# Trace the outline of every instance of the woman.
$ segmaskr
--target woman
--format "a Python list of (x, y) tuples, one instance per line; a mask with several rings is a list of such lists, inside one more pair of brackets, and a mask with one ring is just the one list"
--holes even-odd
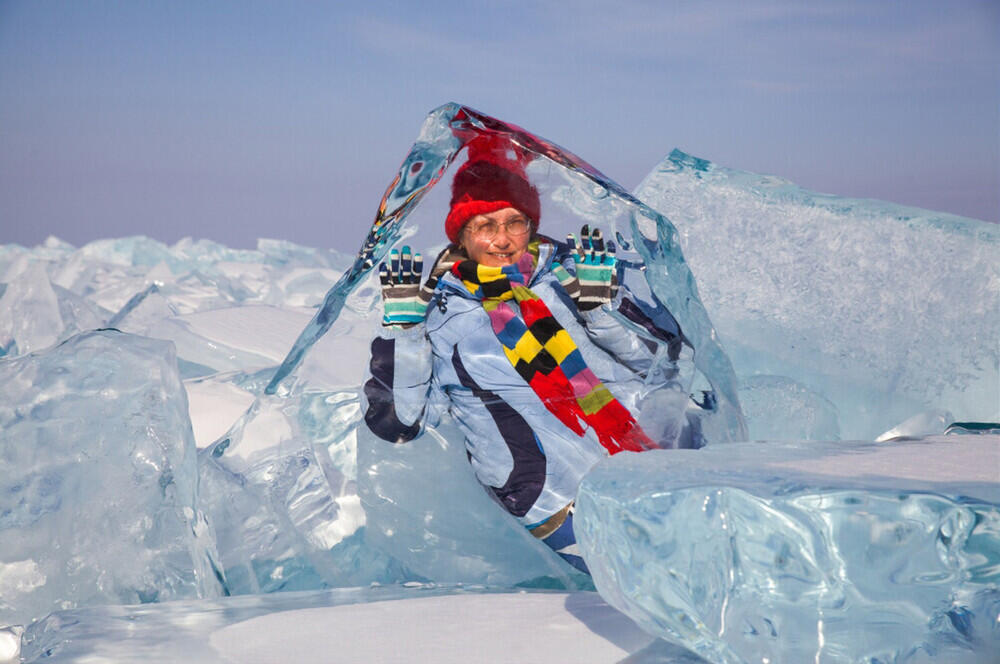
[(405, 247), (380, 269), (385, 310), (383, 333), (373, 341), (369, 378), (364, 386), (366, 422), (374, 434), (392, 442), (409, 442), (447, 409), (464, 433), (469, 459), (479, 480), (513, 516), (577, 568), (587, 571), (576, 550), (572, 527), (572, 504), (582, 477), (600, 458), (622, 451), (638, 451), (656, 447), (635, 420), (644, 371), (649, 368), (657, 346), (611, 315), (616, 310), (640, 326), (650, 327), (617, 283), (614, 254), (605, 247), (599, 231), (582, 230), (579, 248), (571, 236), (565, 245), (537, 233), (541, 213), (538, 193), (524, 174), (527, 157), (511, 146), (482, 140), (469, 146), (469, 158), (455, 176), (445, 230), (451, 244), (439, 257), (427, 283), (420, 288), (421, 261)]

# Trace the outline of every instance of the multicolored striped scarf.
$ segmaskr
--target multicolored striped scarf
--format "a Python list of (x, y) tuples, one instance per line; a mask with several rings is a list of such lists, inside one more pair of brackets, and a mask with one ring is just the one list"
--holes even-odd
[(456, 262), (451, 269), (474, 297), (480, 299), (507, 357), (517, 372), (530, 386), (548, 410), (577, 435), (583, 436), (587, 425), (593, 428), (603, 446), (612, 454), (622, 451), (638, 451), (657, 447), (643, 432), (632, 415), (610, 392), (587, 365), (580, 351), (567, 331), (562, 327), (542, 300), (528, 288), (538, 260), (539, 243), (536, 239), (517, 263), (501, 267), (487, 267), (470, 260)]

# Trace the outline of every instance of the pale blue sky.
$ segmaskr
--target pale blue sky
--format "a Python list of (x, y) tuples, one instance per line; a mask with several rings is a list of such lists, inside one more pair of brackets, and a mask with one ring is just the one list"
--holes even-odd
[(171, 243), (184, 236), (205, 237), (237, 247), (254, 246), (257, 237), (277, 237), (308, 245), (352, 251), (359, 245), (381, 197), (428, 111), (448, 101), (459, 101), (565, 145), (630, 190), (675, 146), (724, 166), (781, 176), (819, 192), (880, 199), (995, 221), (1000, 219), (1000, 8), (996, 0), (904, 1), (691, 1), (351, 2), (0, 0), (0, 243), (36, 244), (52, 233), (78, 246), (96, 238), (143, 234)]

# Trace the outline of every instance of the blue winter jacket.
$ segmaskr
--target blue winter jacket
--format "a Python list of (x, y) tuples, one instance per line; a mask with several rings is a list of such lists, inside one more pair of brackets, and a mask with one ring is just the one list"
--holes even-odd
[[(406, 442), (419, 436), (425, 426), (437, 424), (443, 410), (448, 410), (464, 434), (469, 460), (480, 482), (491, 489), (503, 506), (531, 530), (574, 501), (583, 474), (608, 453), (589, 428), (582, 437), (567, 428), (551, 413), (507, 359), (482, 306), (455, 276), (447, 272), (439, 281), (424, 323), (407, 329), (387, 329), (373, 340), (370, 373), (364, 387), (366, 423), (373, 433), (390, 442)], [(657, 347), (616, 315), (646, 327), (623, 286), (611, 304), (581, 313), (551, 271), (556, 258), (572, 275), (576, 270), (565, 245), (547, 241), (540, 245), (539, 263), (528, 287), (544, 301), (553, 315), (574, 340), (588, 365), (624, 407), (634, 413), (643, 392), (643, 378)]]

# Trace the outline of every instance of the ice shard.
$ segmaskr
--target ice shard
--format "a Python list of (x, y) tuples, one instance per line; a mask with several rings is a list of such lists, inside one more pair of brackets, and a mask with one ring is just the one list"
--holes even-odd
[(759, 662), (988, 662), (1000, 649), (1000, 435), (933, 437), (916, 441), (885, 443), (751, 443), (613, 457), (596, 466), (584, 480), (577, 502), (577, 526), (581, 547), (602, 596), (652, 633), (685, 646), (713, 662), (728, 664)]
[(56, 609), (110, 603), (132, 603), (219, 596), (224, 589), (214, 567), (214, 541), (198, 506), (196, 452), (187, 413), (187, 404), (172, 348), (166, 343), (110, 330), (81, 333), (50, 349), (0, 361), (0, 623), (26, 623)]
[(58, 300), (42, 264), (33, 261), (8, 283), (0, 299), (0, 356), (22, 354), (50, 346), (57, 341), (64, 326)]
[(46, 261), (27, 260), (8, 276), (9, 281), (0, 285), (0, 356), (12, 356), (40, 350), (79, 332), (101, 327), (108, 318), (108, 312), (55, 282), (50, 276)]
[[(763, 439), (785, 428), (784, 439), (794, 439), (811, 430), (809, 438), (822, 440), (837, 432), (845, 439), (872, 439), (909, 417), (932, 408), (948, 409), (958, 420), (997, 420), (1000, 395), (998, 372), (1000, 312), (1000, 225), (873, 200), (858, 200), (810, 192), (782, 179), (726, 168), (675, 150), (645, 178), (634, 193), (637, 197), (672, 220), (706, 306), (742, 382), (741, 399), (755, 406), (746, 410), (752, 438)], [(801, 420), (790, 402), (804, 400), (810, 404), (805, 417), (815, 418), (823, 401), (832, 405), (838, 421), (835, 429)], [(784, 396), (772, 401), (777, 379), (785, 384)], [(766, 400), (752, 394), (768, 383)]]

